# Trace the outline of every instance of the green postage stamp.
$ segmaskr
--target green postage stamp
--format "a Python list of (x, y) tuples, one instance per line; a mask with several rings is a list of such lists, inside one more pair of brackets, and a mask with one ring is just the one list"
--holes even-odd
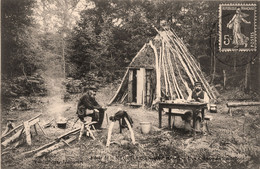
[(257, 28), (256, 24), (257, 18), (257, 5), (252, 3), (248, 4), (231, 3), (229, 4), (220, 4), (219, 7), (219, 52), (252, 52), (257, 50)]

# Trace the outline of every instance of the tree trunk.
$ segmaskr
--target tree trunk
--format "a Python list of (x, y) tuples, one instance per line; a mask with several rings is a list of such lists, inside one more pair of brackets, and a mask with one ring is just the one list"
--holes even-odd
[(213, 69), (211, 83), (213, 83), (215, 78), (216, 72), (216, 49), (215, 45), (216, 41), (216, 37), (214, 37), (213, 52)]
[(246, 66), (245, 75), (245, 88), (244, 89), (247, 94), (250, 90), (250, 64), (249, 62)]
[(236, 72), (236, 55), (234, 58), (234, 64), (233, 71)]
[(225, 90), (226, 87), (226, 73), (224, 69), (223, 72), (223, 78), (224, 76), (223, 82), (223, 86)]
[(62, 37), (62, 55), (63, 69), (63, 77), (65, 80), (66, 76), (66, 69), (65, 56), (65, 49), (64, 51), (65, 46), (64, 37)]

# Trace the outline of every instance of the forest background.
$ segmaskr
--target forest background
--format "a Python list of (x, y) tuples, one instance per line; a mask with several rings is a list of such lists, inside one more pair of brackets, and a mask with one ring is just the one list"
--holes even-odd
[[(13, 97), (48, 92), (48, 84), (52, 79), (58, 85), (70, 78), (88, 81), (94, 78), (99, 78), (101, 83), (110, 83), (114, 82), (122, 77), (128, 65), (132, 59), (145, 43), (149, 42), (157, 33), (154, 27), (161, 28), (162, 23), (165, 23), (181, 37), (189, 50), (198, 60), (209, 82), (219, 90), (235, 89), (242, 91), (241, 98), (255, 97), (259, 91), (259, 54), (255, 52), (239, 52), (219, 53), (218, 48), (218, 7), (221, 1), (191, 1), (153, 0), (56, 0), (2, 0), (2, 12), (1, 16), (2, 26), (1, 36), (2, 40), (1, 60), (2, 66), (2, 96)], [(43, 82), (34, 81), (29, 77), (36, 77), (41, 75)], [(37, 91), (33, 86), (39, 87), (39, 83), (43, 86)]]

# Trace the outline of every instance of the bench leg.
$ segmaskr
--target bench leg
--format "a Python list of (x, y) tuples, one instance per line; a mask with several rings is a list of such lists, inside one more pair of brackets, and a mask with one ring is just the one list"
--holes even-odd
[(168, 128), (171, 129), (171, 109), (169, 109), (168, 122)]
[(119, 121), (120, 133), (122, 133), (122, 120), (120, 118)]
[(206, 120), (206, 129), (209, 134), (210, 132), (208, 126), (208, 122)]
[(230, 116), (232, 116), (232, 108), (230, 107), (228, 111), (229, 111)]
[(175, 116), (173, 116), (173, 120), (172, 127), (173, 130), (175, 126), (174, 127), (175, 121)]
[(80, 141), (85, 129), (85, 124), (83, 122), (81, 128), (78, 141)]
[(93, 139), (94, 141), (95, 139), (94, 134), (92, 132), (89, 127), (90, 126), (86, 126), (86, 130), (88, 131), (90, 135)]

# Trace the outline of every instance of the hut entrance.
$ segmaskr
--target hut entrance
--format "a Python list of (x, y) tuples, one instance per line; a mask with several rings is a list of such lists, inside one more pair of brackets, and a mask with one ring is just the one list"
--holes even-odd
[(130, 103), (134, 103), (140, 105), (146, 104), (148, 100), (147, 98), (147, 94), (150, 98), (150, 93), (151, 86), (150, 77), (151, 73), (150, 69), (140, 68), (130, 68), (129, 71), (128, 91), (128, 102)]
[(137, 100), (137, 70), (135, 70), (137, 69), (133, 70), (133, 75), (132, 86), (131, 84), (132, 88), (132, 102), (135, 102), (136, 104)]

